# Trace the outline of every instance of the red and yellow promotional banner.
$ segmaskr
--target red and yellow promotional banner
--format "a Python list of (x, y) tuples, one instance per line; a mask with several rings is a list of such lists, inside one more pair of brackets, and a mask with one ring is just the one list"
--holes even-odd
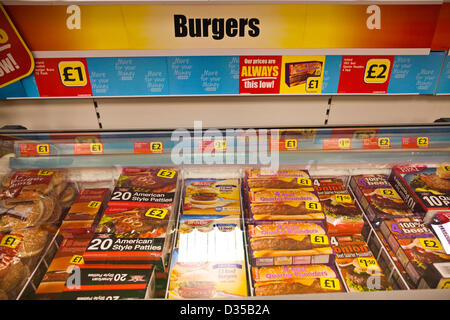
[(408, 5), (394, 4), (390, 5), (360, 4), (253, 4), (213, 5), (209, 4), (173, 5), (45, 5), (7, 6), (7, 10), (26, 41), (33, 51), (139, 50), (240, 49), (323, 49), (430, 48), (441, 5), (432, 4)]
[(34, 62), (33, 57), (8, 16), (3, 7), (0, 4), (0, 88), (6, 86), (31, 74), (34, 68)]

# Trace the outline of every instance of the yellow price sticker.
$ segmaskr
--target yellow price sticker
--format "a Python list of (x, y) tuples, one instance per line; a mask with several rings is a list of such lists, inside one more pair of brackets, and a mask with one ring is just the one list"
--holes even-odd
[(69, 262), (71, 264), (84, 264), (84, 261), (83, 256), (79, 255), (76, 255), (72, 256), (72, 257)]
[(312, 180), (307, 178), (297, 178), (297, 184), (304, 186), (312, 186)]
[(39, 154), (48, 154), (50, 153), (50, 149), (49, 144), (38, 144), (36, 147), (36, 152)]
[(351, 144), (351, 140), (348, 138), (339, 138), (338, 141), (338, 147), (341, 149), (349, 149)]
[(298, 144), (298, 143), (297, 139), (286, 139), (285, 142), (285, 148), (291, 150), (297, 150)]
[(439, 283), (437, 287), (437, 289), (450, 289), (450, 279), (445, 279)]
[(335, 195), (336, 201), (342, 203), (351, 203), (353, 202), (351, 196), (348, 194), (337, 194), (339, 195)]
[(431, 238), (421, 238), (423, 239), (419, 239), (421, 246), (426, 249), (435, 250), (441, 250), (443, 249), (441, 244), (439, 240)]
[(418, 137), (416, 141), (417, 146), (420, 147), (428, 147), (429, 145), (429, 138), (427, 137)]
[(391, 188), (380, 188), (380, 193), (384, 196), (395, 198), (398, 198), (398, 196), (395, 190)]
[(71, 87), (79, 87), (87, 85), (87, 79), (85, 67), (82, 61), (63, 61), (58, 64), (58, 67), (61, 81), (64, 86)]
[(370, 269), (379, 269), (377, 262), (375, 258), (358, 258), (358, 263), (361, 268)]
[(160, 169), (157, 174), (158, 177), (166, 178), (170, 179), (174, 177), (176, 173), (176, 171), (175, 170), (167, 169)]
[(330, 278), (320, 277), (320, 286), (322, 289), (337, 290), (341, 290), (341, 288), (339, 280), (336, 278)]
[(102, 202), (96, 201), (91, 201), (88, 203), (88, 207), (91, 208), (96, 208), (100, 207), (101, 203)]
[(446, 172), (450, 172), (450, 165), (442, 165), (440, 166), (442, 170)]
[(21, 237), (12, 235), (5, 235), (0, 242), (0, 246), (8, 247), (13, 249), (17, 247), (20, 243), (22, 239)]
[(150, 150), (153, 152), (163, 152), (163, 143), (161, 142), (151, 142), (150, 145)]
[(226, 150), (226, 141), (222, 140), (218, 140), (214, 141), (214, 150), (218, 151), (222, 151)]
[(391, 141), (389, 137), (380, 137), (382, 138), (378, 138), (378, 146), (381, 148), (390, 148), (391, 144)]
[(316, 244), (328, 245), (329, 243), (329, 241), (327, 235), (310, 235), (310, 237), (311, 243)]
[(390, 65), (391, 63), (389, 59), (371, 59), (367, 61), (364, 74), (364, 82), (370, 84), (375, 83), (379, 84), (387, 81), (389, 75)]
[(38, 175), (51, 175), (55, 173), (52, 171), (42, 169), (38, 171)]
[(168, 209), (160, 208), (152, 208), (146, 211), (145, 216), (160, 219), (164, 219), (165, 217), (168, 213)]
[(322, 84), (322, 80), (320, 77), (320, 73), (318, 77), (308, 77), (306, 83), (305, 87), (305, 91), (308, 93), (320, 93), (321, 91)]
[(310, 210), (321, 211), (322, 209), (321, 204), (319, 202), (305, 201), (305, 207)]
[(92, 143), (88, 146), (90, 146), (90, 152), (93, 153), (102, 153), (103, 151), (103, 147), (102, 143)]

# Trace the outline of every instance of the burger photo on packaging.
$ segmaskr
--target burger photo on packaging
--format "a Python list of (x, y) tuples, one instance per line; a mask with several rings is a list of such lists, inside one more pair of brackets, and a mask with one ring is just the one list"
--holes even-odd
[[(410, 239), (402, 241), (402, 247), (406, 254), (414, 264), (417, 268), (420, 275), (422, 275), (428, 267), (432, 264), (445, 262), (450, 264), (450, 255), (446, 254), (438, 240), (433, 238), (428, 239), (424, 238), (419, 239), (417, 238), (415, 239)], [(407, 245), (406, 242), (410, 242)], [(428, 247), (427, 244), (431, 244)]]
[(344, 259), (348, 261), (340, 261), (338, 265), (343, 279), (348, 287), (350, 292), (359, 292), (381, 290), (392, 290), (392, 287), (381, 270), (377, 263), (372, 265), (367, 266), (367, 267), (356, 258), (354, 259)]
[(214, 275), (206, 270), (202, 269), (196, 269), (198, 270), (189, 271), (184, 273), (180, 276), (178, 280), (179, 284), (178, 291), (179, 295), (183, 298), (191, 299), (194, 298), (199, 298), (206, 299), (215, 297), (216, 294), (215, 279)]
[(425, 168), (418, 173), (405, 174), (405, 179), (413, 189), (414, 191), (419, 193), (428, 192), (438, 195), (446, 194), (450, 194), (450, 164), (443, 164), (436, 168)]
[(392, 218), (413, 216), (412, 212), (407, 206), (397, 193), (393, 188), (377, 188), (372, 193), (365, 195), (374, 208), (378, 215), (384, 218)]
[(203, 205), (211, 205), (216, 204), (219, 200), (218, 195), (219, 197), (219, 193), (214, 189), (209, 187), (204, 187), (202, 188), (198, 188), (197, 190), (193, 191), (191, 195), (190, 196), (190, 202), (194, 204)]

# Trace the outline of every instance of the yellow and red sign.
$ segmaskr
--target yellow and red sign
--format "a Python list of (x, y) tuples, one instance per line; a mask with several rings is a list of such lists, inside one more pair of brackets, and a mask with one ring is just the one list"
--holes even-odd
[(1, 88), (21, 79), (31, 74), (34, 68), (34, 62), (33, 57), (9, 17), (2, 5), (0, 5), (0, 88)]

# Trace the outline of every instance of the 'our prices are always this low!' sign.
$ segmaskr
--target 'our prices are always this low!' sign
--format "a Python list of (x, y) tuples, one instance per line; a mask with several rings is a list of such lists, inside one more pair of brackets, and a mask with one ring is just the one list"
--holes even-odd
[(1, 88), (21, 79), (31, 74), (34, 68), (34, 61), (31, 53), (26, 46), (23, 40), (20, 36), (9, 17), (4, 8), (0, 4), (0, 88)]

